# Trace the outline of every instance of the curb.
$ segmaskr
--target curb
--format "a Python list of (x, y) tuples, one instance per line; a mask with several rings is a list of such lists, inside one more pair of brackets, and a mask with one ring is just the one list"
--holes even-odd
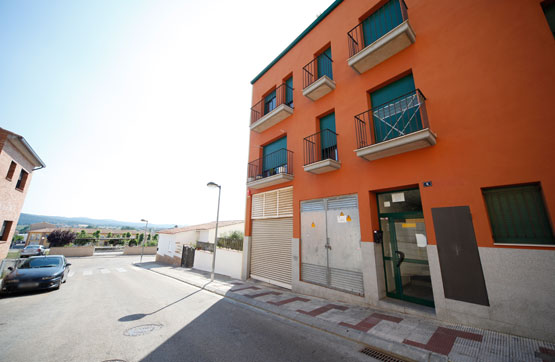
[(432, 352), (420, 350), (398, 342), (388, 340), (353, 329), (345, 327), (314, 317), (291, 311), (235, 293), (227, 291), (225, 292), (213, 286), (209, 282), (204, 285), (200, 285), (186, 280), (135, 264), (134, 265), (163, 276), (171, 278), (178, 281), (213, 293), (241, 304), (270, 313), (275, 315), (324, 332), (338, 336), (351, 341), (358, 342), (381, 351), (387, 354), (392, 354), (411, 361), (434, 361), (432, 362), (448, 361), (448, 357)]

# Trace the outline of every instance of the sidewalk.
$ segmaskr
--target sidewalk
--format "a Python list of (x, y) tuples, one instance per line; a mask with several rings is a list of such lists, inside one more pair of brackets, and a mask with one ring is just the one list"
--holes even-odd
[(421, 361), (539, 361), (555, 361), (555, 344), (501, 333), (458, 325), (451, 325), (432, 320), (396, 313), (346, 304), (294, 293), (288, 290), (264, 283), (250, 280), (245, 282), (217, 274), (215, 281), (210, 284), (210, 274), (205, 272), (150, 262), (135, 265), (204, 289), (262, 310), (347, 338), (361, 342), (380, 351), (395, 355), (402, 359)]

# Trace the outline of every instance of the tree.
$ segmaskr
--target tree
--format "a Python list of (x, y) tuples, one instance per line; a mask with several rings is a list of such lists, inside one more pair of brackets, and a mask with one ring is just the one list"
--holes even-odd
[(125, 235), (126, 238), (130, 238), (131, 236), (130, 232), (127, 232)]
[(60, 247), (74, 242), (76, 235), (76, 234), (68, 230), (54, 230), (48, 235), (47, 239), (51, 247)]
[(153, 239), (154, 241), (158, 241), (158, 239), (159, 235), (157, 234), (155, 234)]
[(142, 243), (144, 239), (144, 234), (140, 234), (138, 239), (139, 243)]
[(136, 239), (130, 239), (128, 245), (131, 246), (136, 246), (137, 244), (137, 243)]
[(147, 237), (147, 241), (150, 241), (151, 239), (151, 234), (148, 234)]
[(93, 235), (95, 238), (97, 242), (100, 237), (100, 230), (96, 230), (93, 234)]
[(110, 231), (107, 235), (107, 238), (111, 238), (112, 237), (112, 233)]

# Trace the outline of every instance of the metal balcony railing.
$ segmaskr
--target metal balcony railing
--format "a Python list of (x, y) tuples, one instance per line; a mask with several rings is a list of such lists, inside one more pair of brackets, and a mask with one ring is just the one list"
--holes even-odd
[(248, 180), (249, 182), (279, 174), (286, 174), (293, 175), (293, 152), (284, 148), (267, 155), (248, 164)]
[(274, 97), (266, 97), (254, 105), (251, 109), (251, 124), (259, 120), (260, 118), (269, 113), (279, 106), (285, 104), (292, 108), (293, 108), (293, 88), (289, 87), (287, 84), (283, 83), (275, 89), (275, 91), (271, 93)]
[(323, 160), (330, 159), (338, 161), (337, 140), (337, 134), (329, 129), (325, 129), (303, 139), (304, 147), (303, 146), (304, 154), (304, 166)]
[(391, 0), (380, 8), (348, 32), (349, 57), (353, 56), (362, 50), (367, 46), (371, 44), (408, 19), (407, 8), (404, 0)]
[[(365, 147), (371, 144), (375, 144), (406, 135), (429, 127), (425, 104), (426, 99), (419, 89), (416, 90), (359, 114), (355, 116), (355, 127), (357, 142), (357, 148)], [(369, 136), (365, 132), (368, 124)]]
[(328, 76), (331, 79), (333, 79), (332, 70), (332, 65), (333, 61), (327, 54), (323, 53), (321, 55), (313, 59), (313, 60), (303, 67), (303, 89), (309, 86), (324, 75)]

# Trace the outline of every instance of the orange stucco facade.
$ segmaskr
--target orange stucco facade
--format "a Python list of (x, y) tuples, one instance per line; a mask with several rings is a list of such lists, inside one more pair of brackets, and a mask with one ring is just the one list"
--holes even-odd
[[(435, 243), (431, 213), (433, 207), (469, 205), (472, 213), (478, 246), (490, 247), (494, 245), (481, 188), (535, 182), (541, 182), (551, 221), (555, 207), (555, 172), (551, 158), (555, 154), (552, 138), (555, 133), (555, 109), (552, 105), (555, 93), (555, 43), (538, 1), (439, 1), (406, 0), (410, 22), (416, 34), (416, 43), (363, 74), (359, 74), (346, 64), (349, 54), (346, 33), (360, 22), (361, 18), (380, 2), (374, 1), (345, 1), (337, 7), (259, 79), (253, 85), (252, 104), (260, 101), (265, 94), (293, 74), (294, 115), (261, 133), (250, 132), (249, 162), (262, 156), (260, 147), (287, 134), (287, 148), (294, 152), (294, 178), (292, 182), (260, 190), (250, 190), (252, 194), (290, 185), (294, 185), (294, 238), (300, 237), (299, 208), (302, 200), (354, 193), (358, 194), (362, 241), (372, 241), (372, 230), (379, 228), (372, 191), (420, 187), (429, 244)], [(431, 147), (369, 162), (356, 156), (354, 115), (371, 108), (369, 92), (411, 72), (416, 86), (425, 96), (430, 127), (437, 135), (437, 144)], [(318, 118), (331, 111), (335, 112), (340, 170), (315, 176), (303, 170), (303, 138), (318, 131)], [(333, 59), (333, 74), (337, 88), (316, 102), (303, 96), (302, 69), (326, 44), (331, 44)], [(247, 197), (246, 235), (250, 235), (250, 197)], [(423, 181), (432, 181), (432, 187), (422, 188)]]
[[(553, 166), (555, 121), (555, 40), (540, 0), (468, 0), (464, 1), (418, 0), (364, 1), (338, 0), (253, 81), (252, 104), (258, 113), (251, 120), (245, 232), (247, 245), (246, 274), (302, 293), (419, 314), (409, 306), (400, 308), (388, 298), (429, 306), (437, 319), (555, 341), (555, 327), (546, 321), (555, 319), (552, 301), (555, 296), (555, 285), (551, 282), (555, 267), (555, 251), (553, 233), (555, 209), (555, 170)], [(415, 85), (424, 95), (428, 125), (422, 128), (434, 137), (425, 147), (384, 155), (368, 162), (363, 153), (391, 146), (385, 143), (359, 146), (355, 116), (376, 107), (370, 102), (376, 91), (411, 74)], [(495, 242), (485, 196), (493, 187), (539, 184), (545, 210), (540, 214), (549, 224), (541, 242)], [(320, 131), (320, 117), (334, 112), (339, 169), (318, 174), (305, 171), (305, 138)], [(328, 201), (322, 201), (327, 219), (323, 227), (302, 218), (310, 200), (336, 200), (343, 195), (356, 195), (360, 229), (333, 240), (332, 246), (328, 227), (339, 229), (341, 220), (328, 210)], [(401, 24), (353, 55), (347, 33), (369, 19), (372, 14), (396, 1), (407, 8)], [(395, 224), (397, 218), (378, 213), (377, 195), (382, 192), (419, 189), (422, 213), (407, 224)], [(334, 89), (315, 101), (304, 95), (303, 68), (331, 45)], [(259, 102), (293, 75), (293, 105), (284, 118), (264, 129), (260, 125), (264, 119)], [(276, 228), (260, 214), (260, 200), (273, 199), (277, 193), (257, 194), (292, 186), (293, 212)], [(292, 163), (253, 175), (251, 169), (260, 169), (265, 146), (287, 135), (287, 148), (293, 155)], [(406, 259), (396, 244), (389, 249), (374, 242), (374, 234), (399, 227), (401, 231), (387, 231), (392, 239), (403, 233), (405, 252), (422, 256), (421, 264)], [(381, 44), (390, 44), (396, 50), (364, 71), (355, 64), (360, 54), (379, 54)], [(410, 42), (399, 49), (395, 34), (402, 33)], [(415, 228), (414, 219), (425, 232), (423, 244), (421, 235), (403, 228)], [(406, 291), (413, 287), (428, 294), (412, 298)], [(338, 249), (342, 258), (332, 265), (329, 258)], [(440, 215), (465, 211), (447, 222)], [(396, 141), (409, 140), (406, 133)], [(378, 113), (369, 113), (373, 123)], [(512, 208), (522, 215), (523, 209)]]

